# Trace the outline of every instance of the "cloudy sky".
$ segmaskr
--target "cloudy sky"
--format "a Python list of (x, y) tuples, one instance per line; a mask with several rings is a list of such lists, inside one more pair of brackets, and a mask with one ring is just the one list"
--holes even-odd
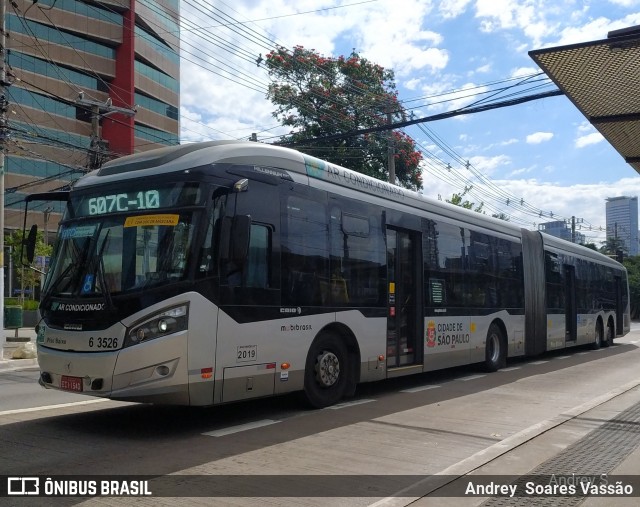
[[(271, 114), (275, 107), (264, 97), (269, 80), (265, 69), (255, 61), (275, 46), (312, 48), (325, 56), (347, 55), (354, 49), (364, 57), (394, 71), (401, 102), (417, 119), (467, 106), (554, 90), (528, 54), (531, 50), (607, 38), (607, 32), (640, 24), (640, 0), (440, 0), (225, 0), (182, 0), (181, 142), (217, 139), (247, 139), (254, 131), (263, 142), (272, 142), (283, 131)], [(606, 197), (640, 194), (640, 177), (563, 95), (504, 108), (440, 120), (406, 128), (424, 153), (424, 195), (445, 199), (473, 184), (469, 200), (484, 203), (488, 213), (503, 212), (518, 224), (532, 229), (542, 222), (573, 217), (583, 220), (582, 232), (598, 245), (604, 238)]]

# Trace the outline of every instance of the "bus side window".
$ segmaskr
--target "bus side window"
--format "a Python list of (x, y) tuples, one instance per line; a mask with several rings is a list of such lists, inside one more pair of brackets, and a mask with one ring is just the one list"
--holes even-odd
[(325, 206), (319, 202), (292, 195), (287, 197), (286, 233), (282, 240), (282, 249), (283, 303), (298, 306), (318, 305), (322, 303), (321, 292), (321, 286), (329, 280), (329, 252), (328, 229)]
[(364, 306), (375, 306), (384, 304), (385, 286), (378, 283), (386, 276), (386, 256), (384, 235), (380, 220), (380, 210), (372, 206), (367, 208), (355, 208), (355, 212), (343, 212), (339, 206), (333, 206), (330, 211), (331, 267), (331, 278), (323, 296), (323, 301), (337, 305)]

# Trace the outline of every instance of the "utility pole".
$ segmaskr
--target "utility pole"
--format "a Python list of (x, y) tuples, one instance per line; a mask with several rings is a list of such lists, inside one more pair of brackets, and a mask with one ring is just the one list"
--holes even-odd
[(84, 98), (84, 93), (80, 92), (79, 96), (75, 103), (85, 106), (91, 109), (91, 141), (88, 156), (87, 167), (90, 169), (97, 169), (101, 167), (104, 161), (104, 155), (108, 148), (108, 142), (100, 138), (99, 121), (101, 117), (106, 117), (113, 114), (118, 113), (124, 114), (128, 116), (133, 116), (136, 112), (136, 108), (126, 108), (113, 106), (110, 97), (105, 102), (101, 102)]
[(5, 0), (0, 0), (0, 111), (0, 318), (2, 318), (2, 333), (0, 337), (0, 360), (4, 352), (4, 347), (6, 339), (4, 333), (4, 319), (5, 307), (4, 303), (5, 293), (4, 281), (5, 273), (4, 245), (5, 225), (5, 202), (4, 198), (5, 188), (5, 183), (4, 179), (5, 171), (5, 144), (8, 133), (7, 128), (7, 109), (8, 105), (5, 88), (8, 84), (6, 81), (6, 69), (5, 64), (6, 50), (6, 32), (5, 30), (6, 4)]
[[(391, 184), (396, 184), (395, 165), (395, 148), (393, 138), (393, 131), (389, 129), (388, 140), (388, 171), (389, 175), (388, 177)], [(392, 125), (392, 113), (391, 100), (387, 106), (387, 121), (388, 125)]]
[[(584, 222), (584, 218), (577, 218), (577, 220), (575, 216), (572, 216), (571, 221), (571, 237), (572, 243), (576, 243), (576, 224), (580, 224)], [(582, 226), (580, 225), (580, 229)]]

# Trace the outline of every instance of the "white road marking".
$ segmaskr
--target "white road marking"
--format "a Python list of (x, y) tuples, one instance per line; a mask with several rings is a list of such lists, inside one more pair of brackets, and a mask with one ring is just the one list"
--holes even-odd
[(558, 356), (554, 359), (567, 359), (573, 356)]
[(110, 401), (109, 399), (103, 398), (94, 399), (83, 401), (73, 402), (54, 405), (43, 406), (27, 408), (10, 410), (0, 412), (0, 416), (17, 414), (33, 412), (44, 410), (50, 410), (69, 407), (85, 405)]
[(529, 363), (529, 364), (534, 365), (538, 365), (543, 364), (549, 362), (548, 360), (539, 360), (541, 361), (537, 361)]
[(440, 385), (424, 385), (426, 386), (422, 386), (408, 389), (402, 390), (399, 392), (408, 393), (414, 393), (426, 390), (433, 389), (441, 387)]
[(357, 400), (350, 402), (346, 402), (327, 407), (325, 408), (331, 410), (336, 410), (353, 406), (355, 406), (367, 403), (377, 401), (373, 399), (363, 399), (361, 400)]
[(521, 369), (521, 367), (511, 367), (507, 368), (504, 368), (498, 371), (504, 372), (507, 372)]
[(482, 374), (478, 375), (474, 375), (460, 378), (457, 380), (464, 381), (468, 381), (477, 379), (482, 378), (486, 376), (485, 374)]
[(215, 437), (221, 437), (232, 434), (250, 430), (274, 424), (281, 422), (282, 421), (266, 419), (253, 422), (229, 427), (221, 429), (208, 432), (202, 433), (202, 435)]

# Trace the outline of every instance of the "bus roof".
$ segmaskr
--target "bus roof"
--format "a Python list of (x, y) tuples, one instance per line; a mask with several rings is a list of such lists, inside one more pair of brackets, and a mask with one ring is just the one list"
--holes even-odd
[[(78, 180), (74, 188), (78, 188), (127, 179), (177, 172), (210, 164), (224, 163), (279, 168), (309, 177), (309, 185), (315, 179), (424, 210), (442, 216), (463, 221), (471, 225), (488, 228), (507, 235), (521, 237), (520, 227), (503, 220), (498, 219), (425, 196), (417, 192), (388, 183), (288, 148), (256, 142), (240, 141), (209, 141), (162, 148), (119, 158), (107, 163), (101, 168)], [(546, 245), (589, 257), (602, 263), (620, 266), (617, 262), (604, 255), (584, 247), (544, 234), (542, 239)]]

